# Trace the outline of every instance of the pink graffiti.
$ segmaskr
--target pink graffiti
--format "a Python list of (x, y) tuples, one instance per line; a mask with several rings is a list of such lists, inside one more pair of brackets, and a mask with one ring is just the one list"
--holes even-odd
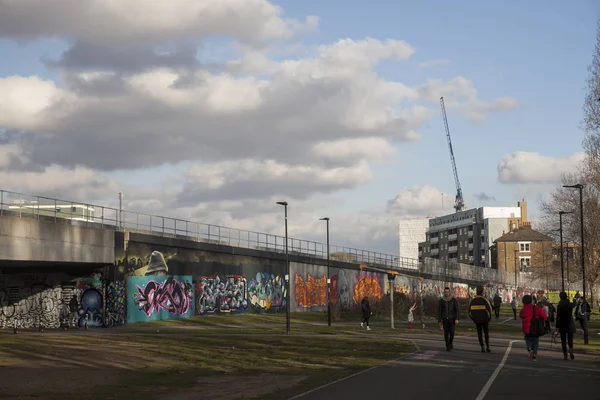
[(161, 308), (167, 310), (169, 313), (182, 315), (191, 310), (193, 302), (192, 299), (193, 293), (191, 284), (187, 282), (183, 283), (175, 280), (173, 277), (170, 277), (162, 283), (153, 280), (148, 282), (143, 290), (138, 284), (137, 287), (140, 298), (134, 302), (149, 316), (154, 312), (159, 312)]

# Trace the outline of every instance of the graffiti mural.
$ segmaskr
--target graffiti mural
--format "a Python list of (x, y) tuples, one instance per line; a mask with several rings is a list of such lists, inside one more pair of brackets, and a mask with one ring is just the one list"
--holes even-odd
[(316, 278), (309, 273), (305, 279), (297, 273), (295, 275), (295, 285), (294, 292), (297, 306), (305, 308), (325, 306), (327, 305), (327, 295), (326, 291), (327, 287), (327, 277), (326, 275)]
[(363, 274), (357, 280), (353, 288), (353, 299), (355, 304), (359, 304), (364, 296), (368, 297), (372, 301), (381, 299), (383, 296), (383, 291), (382, 286), (380, 281), (381, 277), (376, 274)]
[(97, 327), (103, 326), (103, 295), (104, 287), (101, 273), (95, 273), (87, 277), (78, 278), (73, 280), (67, 280), (65, 274), (58, 273), (54, 274), (28, 275), (11, 275), (10, 278), (13, 282), (0, 287), (0, 327), (35, 328), (84, 327)]
[(125, 282), (123, 281), (110, 282), (106, 287), (106, 314), (104, 323), (106, 327), (111, 327), (125, 324), (126, 318), (126, 301)]
[(221, 276), (215, 274), (211, 277), (200, 277), (195, 287), (196, 295), (196, 312), (198, 315), (219, 313), (241, 313), (248, 310), (247, 286), (245, 277), (239, 275)]
[(286, 307), (286, 289), (284, 279), (281, 275), (258, 272), (254, 278), (248, 282), (248, 299), (251, 305), (256, 309), (273, 310), (277, 310), (282, 307)]
[(191, 276), (151, 276), (137, 277), (127, 277), (127, 322), (133, 322), (159, 320), (178, 318), (188, 318), (193, 315), (194, 303), (194, 294)]

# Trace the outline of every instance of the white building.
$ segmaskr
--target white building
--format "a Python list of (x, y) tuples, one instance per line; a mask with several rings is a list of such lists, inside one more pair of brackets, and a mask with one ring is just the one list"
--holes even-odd
[(399, 256), (402, 258), (418, 259), (418, 247), (420, 242), (424, 242), (426, 239), (426, 232), (429, 227), (429, 221), (432, 217), (426, 217), (422, 218), (407, 218), (399, 221)]

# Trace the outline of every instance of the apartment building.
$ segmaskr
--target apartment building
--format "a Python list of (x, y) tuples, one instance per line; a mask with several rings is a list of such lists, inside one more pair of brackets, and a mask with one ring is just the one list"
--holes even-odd
[(491, 252), (495, 240), (512, 229), (518, 228), (523, 222), (527, 222), (527, 205), (525, 201), (521, 201), (514, 207), (481, 207), (430, 219), (429, 226), (426, 231), (426, 240), (418, 244), (418, 252), (420, 262), (426, 258), (431, 258), (490, 268), (493, 266)]

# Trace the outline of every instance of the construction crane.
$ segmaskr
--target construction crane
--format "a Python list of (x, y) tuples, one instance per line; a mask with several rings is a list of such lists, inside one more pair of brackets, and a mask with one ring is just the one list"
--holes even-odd
[(440, 97), (440, 101), (442, 112), (447, 138), (450, 154), (456, 188), (457, 191), (455, 201), (454, 208), (456, 212), (460, 212), (465, 209), (465, 205), (463, 197), (461, 185), (459, 179), (452, 145), (449, 127), (447, 119), (446, 111), (444, 103), (443, 97), (444, 96)]

